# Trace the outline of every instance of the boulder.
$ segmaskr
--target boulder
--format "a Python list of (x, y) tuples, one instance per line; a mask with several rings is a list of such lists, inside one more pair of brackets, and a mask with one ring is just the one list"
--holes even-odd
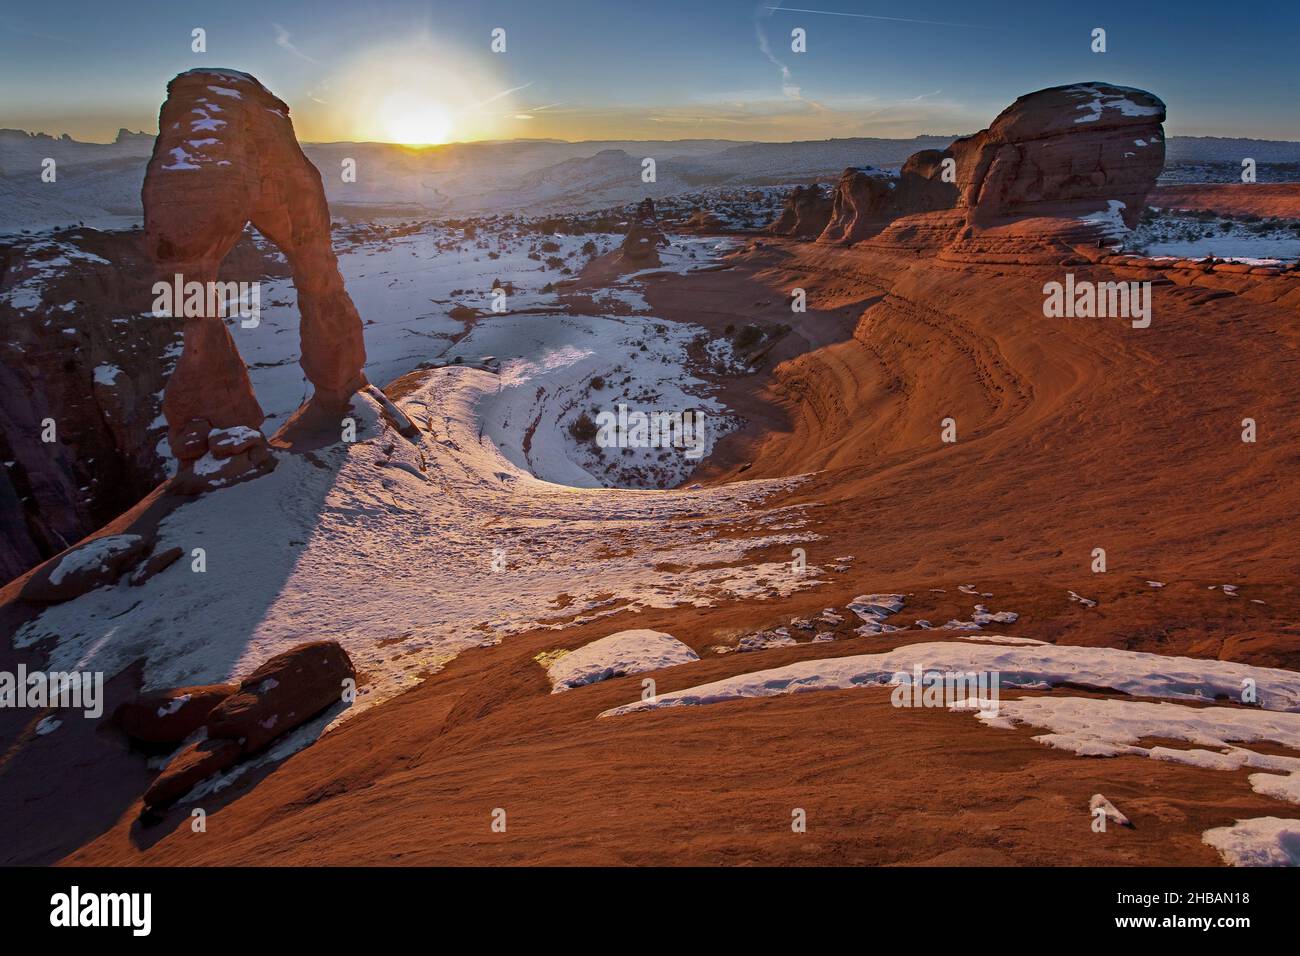
[(345, 679), (355, 678), (355, 670), (347, 654), (336, 641), (320, 641), (300, 645), (270, 659), (241, 681), (238, 691), (221, 702), (210, 715), (207, 726), (210, 737), (239, 741), (242, 755), (253, 754), (265, 748), (271, 741), (305, 722), (342, 699)]
[(185, 687), (141, 695), (120, 705), (114, 714), (114, 722), (130, 737), (148, 744), (179, 744), (206, 723), (213, 709), (238, 689), (236, 683)]
[(144, 536), (137, 534), (115, 534), (90, 539), (52, 558), (36, 570), (22, 587), (19, 596), (25, 600), (44, 603), (55, 603), (69, 600), (102, 586), (112, 584), (147, 552), (151, 544)]
[(180, 558), (184, 552), (178, 545), (153, 554), (138, 567), (131, 575), (130, 582), (131, 586), (141, 586), (154, 576), (164, 570)]
[(146, 792), (143, 799), (145, 812), (163, 808), (173, 803), (206, 778), (234, 766), (240, 760), (241, 752), (239, 744), (233, 740), (209, 739), (191, 744), (174, 756)]

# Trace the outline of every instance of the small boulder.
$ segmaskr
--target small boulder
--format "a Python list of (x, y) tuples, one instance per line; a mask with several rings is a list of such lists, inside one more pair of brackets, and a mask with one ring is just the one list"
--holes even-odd
[(69, 600), (102, 586), (111, 585), (148, 550), (150, 543), (144, 536), (137, 534), (118, 534), (98, 537), (84, 542), (46, 562), (26, 582), (20, 592), (20, 597), (25, 600), (43, 603), (55, 603)]
[(143, 799), (146, 812), (166, 807), (184, 795), (201, 781), (214, 774), (230, 768), (240, 759), (241, 751), (239, 744), (233, 740), (207, 739), (192, 744), (180, 751), (167, 765), (146, 792)]
[(253, 754), (263, 749), (273, 740), (302, 724), (342, 699), (345, 679), (355, 678), (355, 669), (348, 655), (336, 641), (319, 641), (300, 645), (270, 659), (242, 681), (238, 691), (220, 703), (211, 714), (208, 723), (209, 736), (239, 741), (243, 755)]
[(130, 583), (133, 587), (142, 585), (154, 576), (164, 570), (181, 557), (184, 552), (181, 547), (177, 546), (154, 553), (131, 574)]

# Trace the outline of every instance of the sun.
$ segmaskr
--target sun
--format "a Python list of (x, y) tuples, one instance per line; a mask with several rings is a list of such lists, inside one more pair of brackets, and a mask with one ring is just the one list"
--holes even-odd
[(452, 133), (452, 120), (446, 109), (436, 102), (411, 92), (399, 91), (385, 97), (380, 107), (378, 118), (385, 135), (390, 141), (411, 146), (423, 146), (443, 144), (450, 140)]

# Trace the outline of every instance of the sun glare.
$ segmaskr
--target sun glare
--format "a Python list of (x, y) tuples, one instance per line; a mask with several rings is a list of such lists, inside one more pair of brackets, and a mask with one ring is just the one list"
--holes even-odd
[(452, 123), (447, 111), (438, 104), (409, 93), (397, 93), (386, 97), (382, 105), (379, 118), (386, 136), (390, 141), (412, 146), (438, 145), (450, 141), (452, 132)]

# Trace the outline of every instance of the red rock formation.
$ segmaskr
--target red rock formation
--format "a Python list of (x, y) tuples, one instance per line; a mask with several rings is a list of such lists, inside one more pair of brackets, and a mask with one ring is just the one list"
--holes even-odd
[(653, 199), (647, 197), (638, 206), (621, 246), (623, 257), (638, 265), (658, 265), (658, 246), (667, 244), (667, 240), (658, 226)]
[(897, 179), (888, 172), (872, 167), (851, 167), (844, 171), (835, 190), (831, 214), (825, 229), (818, 238), (819, 242), (849, 245), (878, 232), (896, 215), (891, 197), (897, 186)]
[(957, 161), (960, 206), (968, 210), (968, 222), (984, 227), (1014, 218), (1037, 217), (1080, 217), (1091, 213), (1108, 212), (1112, 201), (1124, 204), (1117, 210), (1129, 228), (1135, 226), (1164, 162), (1164, 103), (1149, 92), (1098, 82), (1053, 87), (1022, 96), (999, 115), (987, 130), (955, 142), (950, 149)]
[[(869, 239), (926, 246), (942, 235), (951, 243), (948, 258), (999, 256), (1012, 260), (1059, 259), (1062, 247), (1103, 242), (1136, 225), (1164, 161), (1164, 104), (1150, 93), (1104, 83), (1085, 83), (1046, 89), (1021, 97), (999, 115), (988, 129), (956, 141), (948, 150), (922, 150), (908, 159), (897, 176), (873, 169), (846, 169), (837, 188), (831, 219), (818, 241), (845, 245)], [(938, 215), (907, 225), (897, 219), (952, 209), (960, 210), (965, 223)]]
[(114, 715), (114, 722), (130, 737), (149, 744), (178, 744), (205, 724), (213, 709), (238, 689), (234, 683), (186, 687), (142, 695), (119, 706)]
[[(301, 310), (301, 366), (315, 388), (312, 407), (333, 413), (341, 411), (350, 395), (366, 382), (362, 369), (365, 357), (360, 318), (344, 287), (331, 246), (329, 215), (319, 174), (298, 147), (287, 106), (247, 73), (197, 68), (172, 79), (159, 118), (160, 130), (144, 181), (145, 245), (164, 280), (180, 273), (186, 282), (215, 280), (219, 264), (250, 223), (278, 245), (290, 263)], [(264, 417), (225, 322), (206, 315), (186, 319), (184, 352), (168, 384), (164, 402), (171, 446), (182, 463), (191, 463), (208, 451), (207, 432), (241, 426), (258, 430)]]
[(240, 746), (236, 741), (227, 739), (201, 740), (190, 745), (173, 757), (163, 771), (144, 794), (143, 801), (145, 813), (162, 808), (178, 799), (207, 777), (230, 768), (239, 761), (241, 755)]
[(254, 754), (271, 742), (342, 699), (345, 679), (355, 677), (355, 670), (347, 654), (336, 641), (320, 641), (300, 645), (272, 658), (241, 681), (238, 692), (222, 701), (212, 712), (207, 724), (210, 737), (239, 740), (244, 755)]
[(768, 234), (815, 238), (823, 232), (831, 218), (833, 206), (832, 198), (825, 194), (819, 184), (812, 184), (806, 187), (798, 186), (788, 195), (778, 218), (765, 229)]

